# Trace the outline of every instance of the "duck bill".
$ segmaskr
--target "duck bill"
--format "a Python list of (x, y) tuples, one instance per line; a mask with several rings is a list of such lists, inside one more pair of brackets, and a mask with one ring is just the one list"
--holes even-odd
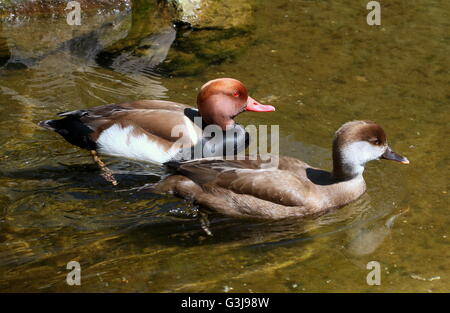
[(270, 105), (264, 105), (260, 103), (254, 99), (249, 96), (248, 95), (247, 104), (245, 109), (246, 111), (259, 112), (270, 112), (275, 111), (275, 107), (274, 107)]
[(408, 159), (396, 153), (395, 153), (389, 146), (381, 157), (383, 159), (391, 160), (399, 162), (403, 164), (408, 164), (410, 163)]

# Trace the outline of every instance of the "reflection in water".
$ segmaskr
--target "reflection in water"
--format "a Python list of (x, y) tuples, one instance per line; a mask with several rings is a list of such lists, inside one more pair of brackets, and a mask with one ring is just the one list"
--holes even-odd
[(139, 55), (135, 55), (135, 52), (125, 52), (115, 57), (109, 66), (116, 71), (130, 73), (152, 73), (153, 70), (165, 60), (172, 44), (175, 39), (176, 33), (175, 29), (172, 27), (166, 27), (159, 32), (141, 40), (139, 48), (140, 50), (146, 49), (145, 53)]
[[(171, 28), (172, 23), (163, 16), (154, 19), (157, 31), (143, 19), (132, 17), (130, 10), (87, 17), (79, 29), (69, 29), (63, 19), (36, 18), (18, 23), (0, 23), (0, 133), (0, 291), (73, 291), (65, 282), (67, 261), (79, 260), (82, 268), (82, 286), (77, 291), (275, 291), (448, 291), (446, 252), (448, 248), (448, 180), (443, 170), (448, 162), (448, 148), (441, 142), (449, 120), (446, 114), (448, 73), (444, 65), (450, 50), (444, 39), (448, 3), (436, 2), (406, 6), (401, 2), (388, 5), (382, 28), (369, 28), (359, 16), (365, 7), (348, 0), (295, 2), (281, 1), (252, 1), (254, 8), (252, 33), (217, 29), (198, 30)], [(35, 122), (53, 117), (56, 112), (139, 99), (166, 99), (193, 104), (199, 86), (206, 81), (221, 76), (235, 77), (245, 82), (255, 97), (268, 99), (278, 110), (270, 115), (242, 114), (237, 120), (243, 124), (280, 124), (280, 151), (324, 169), (331, 168), (329, 143), (336, 127), (351, 119), (372, 119), (382, 124), (396, 147), (412, 160), (408, 169), (379, 161), (366, 168), (368, 193), (352, 204), (315, 219), (274, 221), (240, 220), (209, 214), (213, 236), (207, 236), (202, 229), (196, 206), (177, 198), (147, 193), (142, 187), (166, 175), (165, 170), (157, 166), (109, 158), (105, 159), (119, 181), (118, 189), (104, 181), (87, 153), (65, 143), (54, 134), (40, 130)], [(383, 266), (383, 284), (374, 290), (365, 285), (365, 263), (377, 259)], [(157, 75), (152, 69), (160, 61), (168, 73), (182, 73), (189, 76), (183, 78)], [(108, 67), (98, 66), (95, 57), (101, 51), (115, 56)], [(443, 279), (419, 280), (410, 277), (438, 277)]]
[(382, 244), (386, 237), (390, 234), (396, 219), (401, 215), (407, 212), (409, 210), (405, 210), (394, 215), (391, 215), (387, 218), (375, 221), (371, 220), (365, 220), (357, 226), (349, 230), (347, 233), (350, 238), (350, 241), (347, 248), (350, 253), (357, 256), (367, 255), (372, 253)]

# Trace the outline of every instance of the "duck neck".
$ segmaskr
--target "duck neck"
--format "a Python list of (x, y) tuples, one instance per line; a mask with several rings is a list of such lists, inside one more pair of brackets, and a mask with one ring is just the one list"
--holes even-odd
[(328, 197), (326, 201), (332, 207), (340, 207), (349, 203), (357, 199), (364, 193), (366, 189), (366, 185), (362, 174), (360, 174), (348, 179), (339, 178), (338, 181), (328, 187), (327, 190)]
[(209, 119), (206, 117), (202, 116), (198, 109), (192, 108), (187, 108), (185, 109), (184, 110), (184, 115), (189, 118), (192, 122), (202, 129), (210, 125), (216, 125), (225, 131), (228, 128), (233, 128), (236, 123), (235, 122), (232, 118), (228, 117), (223, 117), (214, 121), (214, 122)]
[(344, 181), (351, 180), (355, 178), (362, 177), (364, 169), (364, 164), (359, 164), (353, 155), (352, 151), (344, 151), (333, 145), (333, 169), (332, 174), (333, 178), (339, 181)]
[(209, 125), (216, 125), (222, 129), (224, 131), (225, 131), (234, 127), (235, 123), (235, 121), (229, 117), (223, 116), (219, 117), (216, 117), (214, 121), (207, 118), (203, 117), (202, 118), (205, 123), (204, 124), (205, 127)]

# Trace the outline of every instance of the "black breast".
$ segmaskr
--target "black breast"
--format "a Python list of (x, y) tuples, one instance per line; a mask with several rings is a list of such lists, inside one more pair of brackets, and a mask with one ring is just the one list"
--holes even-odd
[(250, 138), (249, 133), (245, 131), (244, 126), (235, 123), (232, 128), (224, 131), (218, 126), (204, 123), (201, 117), (196, 109), (186, 108), (184, 112), (187, 117), (203, 130), (202, 138), (197, 144), (189, 148), (181, 150), (173, 159), (177, 161), (183, 161), (210, 157), (231, 156), (235, 155), (244, 150), (248, 147)]

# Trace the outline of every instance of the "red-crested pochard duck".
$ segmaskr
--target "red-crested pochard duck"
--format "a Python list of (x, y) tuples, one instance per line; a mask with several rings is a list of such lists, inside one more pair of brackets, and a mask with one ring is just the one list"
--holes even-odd
[[(197, 99), (197, 109), (187, 105), (173, 102), (158, 100), (142, 100), (119, 104), (104, 105), (92, 108), (59, 113), (62, 119), (42, 121), (38, 124), (43, 127), (54, 131), (61, 135), (70, 143), (90, 151), (95, 160), (102, 169), (106, 169), (105, 165), (101, 162), (96, 153), (121, 157), (161, 164), (173, 160), (182, 160), (238, 153), (248, 145), (248, 135), (242, 126), (237, 123), (232, 119), (243, 111), (264, 112), (276, 111), (274, 107), (269, 105), (262, 105), (248, 95), (247, 89), (239, 80), (228, 78), (220, 78), (208, 82), (201, 87)], [(215, 140), (210, 140), (216, 136), (214, 131), (204, 132), (205, 128), (216, 124), (218, 129), (222, 132), (222, 145)], [(230, 152), (227, 144), (231, 139), (234, 149)], [(112, 177), (106, 177), (110, 181), (115, 182)]]
[(371, 160), (386, 159), (408, 164), (408, 159), (393, 152), (387, 143), (385, 132), (380, 126), (371, 121), (353, 121), (345, 124), (336, 132), (333, 142), (333, 170), (329, 172), (315, 168), (295, 158), (272, 156), (271, 166), (259, 157), (255, 160), (229, 160), (213, 158), (184, 162), (171, 162), (166, 164), (178, 173), (154, 185), (151, 190), (161, 193), (168, 193), (193, 200), (201, 206), (229, 216), (274, 219), (318, 215), (330, 209), (341, 207), (359, 198), (366, 190), (363, 174), (365, 164)]

